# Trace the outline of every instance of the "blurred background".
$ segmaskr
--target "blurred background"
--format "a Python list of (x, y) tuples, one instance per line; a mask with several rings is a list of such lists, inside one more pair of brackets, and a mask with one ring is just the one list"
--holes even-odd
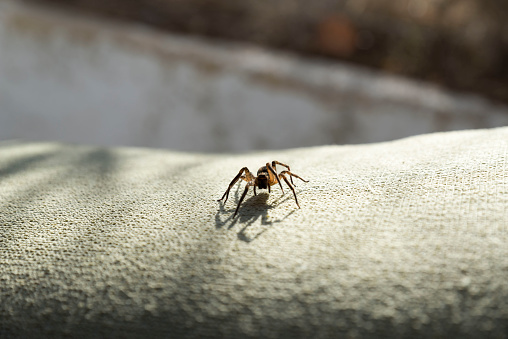
[(342, 144), (386, 141), (417, 134), (440, 131), (508, 126), (508, 2), (501, 0), (280, 0), (276, 1), (190, 0), (0, 0), (0, 139), (52, 140), (87, 144), (159, 147), (201, 152), (238, 152), (257, 149), (277, 149), (328, 144)]

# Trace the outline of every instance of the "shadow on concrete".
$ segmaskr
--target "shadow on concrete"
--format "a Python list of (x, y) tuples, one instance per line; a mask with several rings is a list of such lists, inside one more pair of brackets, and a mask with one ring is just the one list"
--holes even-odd
[[(219, 202), (220, 206), (215, 218), (216, 222), (216, 229), (227, 227), (228, 231), (238, 224), (243, 226), (238, 233), (238, 239), (245, 242), (250, 242), (256, 239), (270, 228), (273, 224), (281, 222), (295, 212), (294, 209), (282, 218), (274, 219), (270, 218), (269, 214), (269, 210), (276, 208), (283, 203), (293, 197), (288, 195), (280, 196), (273, 204), (267, 204), (269, 193), (265, 192), (259, 193), (255, 196), (254, 195), (243, 201), (237, 214), (233, 218), (239, 199), (239, 191), (241, 187), (243, 191), (243, 185), (237, 185), (232, 201), (228, 203), (229, 208), (226, 208), (224, 203)], [(273, 192), (270, 194), (280, 194), (280, 192)], [(227, 219), (221, 219), (223, 215)]]
[(57, 152), (47, 152), (49, 153), (31, 155), (23, 157), (18, 158), (9, 162), (5, 164), (0, 165), (0, 180), (3, 180), (11, 176), (25, 171), (35, 166), (39, 163), (49, 159), (55, 156)]
[[(94, 189), (99, 195), (98, 200), (107, 200), (115, 196), (117, 190), (114, 183), (111, 179), (117, 168), (116, 156), (109, 149), (71, 146), (59, 144), (50, 145), (44, 150), (34, 148), (33, 152), (27, 149), (32, 145), (22, 142), (2, 146), (1, 151), (8, 149), (13, 155), (0, 164), (0, 186), (5, 185), (0, 201), (0, 210), (6, 210), (0, 217), (0, 221), (3, 226), (1, 230), (4, 236), (11, 235), (9, 239), (21, 232), (25, 232), (36, 226), (26, 222), (35, 212), (34, 206), (40, 206), (38, 213), (53, 213), (57, 218), (61, 209), (55, 201), (61, 196), (61, 189), (77, 188), (84, 185), (86, 189)], [(70, 198), (75, 199), (76, 209), (92, 209), (96, 207), (100, 207), (95, 216), (109, 216), (116, 207), (92, 206), (90, 201), (82, 200), (71, 194)], [(80, 180), (86, 173), (87, 181)]]

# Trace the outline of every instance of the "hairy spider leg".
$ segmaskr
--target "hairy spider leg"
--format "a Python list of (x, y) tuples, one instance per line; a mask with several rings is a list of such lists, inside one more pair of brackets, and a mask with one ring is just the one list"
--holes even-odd
[[(281, 182), (277, 173), (272, 166), (268, 163), (266, 163), (266, 166), (268, 170), (269, 178), (268, 188), (270, 188), (270, 186), (275, 184), (275, 181), (279, 184), (283, 194), (284, 192)], [(275, 177), (275, 180), (274, 179)]]
[[(274, 160), (273, 162), (272, 160), (272, 165), (275, 170), (276, 170), (276, 164), (278, 164), (287, 168), (288, 171), (290, 171), (290, 169), (289, 165), (287, 165), (278, 161)], [(293, 185), (296, 186), (293, 181), (292, 176), (290, 176), (290, 180)]]
[(234, 214), (233, 217), (234, 219), (236, 215), (242, 202), (244, 199), (248, 191), (249, 187), (254, 185), (254, 183), (252, 182), (250, 182), (246, 184), (245, 189), (241, 197)]
[(293, 176), (305, 182), (309, 182), (308, 181), (293, 173), (289, 171), (282, 171), (279, 175), (288, 185), (292, 191), (294, 195), (297, 206), (300, 208), (297, 198), (294, 188), (295, 187), (291, 184), (290, 183), (286, 176), (287, 175), (289, 175), (291, 179)]
[(296, 193), (294, 189), (294, 187), (287, 178), (284, 173), (285, 171), (283, 173), (282, 171), (279, 175), (286, 183), (290, 188), (292, 191), (294, 195), (296, 204), (297, 204), (298, 208), (300, 208), (297, 198)]
[[(241, 179), (249, 182), (255, 179), (254, 178), (254, 177), (247, 167), (243, 167), (231, 182), (228, 187), (228, 188), (224, 194), (221, 199), (220, 199), (216, 201), (220, 201), (224, 199), (225, 196), (224, 204), (227, 200), (229, 195), (230, 190), (239, 179)], [(245, 173), (245, 175), (244, 176), (241, 174)]]
[(281, 174), (287, 174), (291, 177), (295, 177), (305, 182), (309, 182), (309, 181), (304, 179), (297, 175), (293, 173), (288, 170), (289, 171), (282, 171)]

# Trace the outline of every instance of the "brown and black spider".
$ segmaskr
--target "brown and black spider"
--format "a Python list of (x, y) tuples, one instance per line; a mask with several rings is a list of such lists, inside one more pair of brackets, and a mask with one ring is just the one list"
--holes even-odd
[[(237, 175), (231, 182), (227, 190), (219, 201), (223, 200), (225, 196), (224, 204), (226, 203), (231, 189), (239, 179), (241, 179), (247, 182), (246, 186), (235, 211), (233, 218), (235, 217), (239, 209), (240, 205), (245, 197), (250, 187), (253, 186), (254, 191), (254, 195), (256, 195), (256, 187), (260, 189), (268, 189), (269, 193), (271, 192), (270, 186), (277, 184), (279, 184), (283, 193), (284, 191), (280, 179), (281, 178), (285, 181), (292, 191), (294, 195), (297, 206), (300, 208), (294, 188), (294, 185), (292, 177), (295, 177), (305, 182), (309, 182), (299, 176), (291, 172), (289, 166), (277, 161), (272, 161), (272, 164), (268, 163), (257, 171), (257, 178), (252, 174), (247, 167), (242, 168)], [(278, 174), (276, 173), (276, 164), (286, 167), (288, 169)], [(290, 175), (290, 181), (287, 179), (286, 175)]]

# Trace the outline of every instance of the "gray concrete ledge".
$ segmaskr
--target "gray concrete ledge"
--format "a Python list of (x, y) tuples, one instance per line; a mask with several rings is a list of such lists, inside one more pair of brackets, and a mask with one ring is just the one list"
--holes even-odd
[[(493, 129), (429, 134), (386, 143), (348, 146), (327, 146), (237, 154), (201, 154), (137, 148), (105, 148), (52, 143), (0, 142), (0, 338), (415, 338), (505, 338), (508, 331), (508, 128)], [(252, 171), (274, 158), (286, 163), (309, 183), (295, 181), (300, 210), (290, 189), (283, 182), (284, 194), (277, 185), (254, 196), (251, 188), (233, 219), (245, 182), (234, 186), (226, 203), (217, 202), (238, 170), (246, 165)]]

